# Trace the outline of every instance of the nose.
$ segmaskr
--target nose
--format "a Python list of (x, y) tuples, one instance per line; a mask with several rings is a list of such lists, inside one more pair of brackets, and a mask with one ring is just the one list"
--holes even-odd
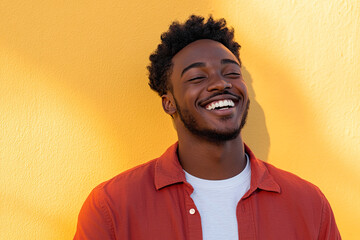
[(232, 88), (232, 84), (220, 74), (215, 74), (211, 79), (209, 82), (208, 88), (206, 89), (210, 92), (215, 91), (223, 91), (223, 90)]

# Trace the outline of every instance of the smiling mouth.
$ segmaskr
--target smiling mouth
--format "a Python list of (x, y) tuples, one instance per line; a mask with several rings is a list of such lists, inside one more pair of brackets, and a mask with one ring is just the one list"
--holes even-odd
[(210, 111), (213, 110), (225, 110), (231, 108), (233, 108), (235, 105), (234, 101), (230, 99), (220, 99), (222, 100), (218, 100), (211, 102), (205, 106), (206, 109)]

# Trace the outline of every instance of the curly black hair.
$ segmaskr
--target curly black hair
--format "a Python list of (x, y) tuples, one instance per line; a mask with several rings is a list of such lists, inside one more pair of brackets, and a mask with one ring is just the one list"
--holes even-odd
[(161, 96), (167, 93), (168, 90), (172, 90), (168, 79), (171, 74), (172, 62), (172, 58), (182, 49), (189, 44), (197, 40), (204, 39), (210, 39), (221, 43), (231, 51), (237, 58), (240, 61), (239, 53), (240, 45), (234, 41), (234, 32), (233, 27), (229, 29), (226, 25), (226, 20), (222, 18), (218, 20), (214, 20), (211, 14), (206, 22), (204, 22), (204, 17), (193, 15), (191, 15), (183, 25), (176, 21), (171, 24), (167, 32), (161, 33), (161, 41), (154, 53), (151, 54), (149, 58), (151, 63), (147, 68), (149, 72), (149, 86)]

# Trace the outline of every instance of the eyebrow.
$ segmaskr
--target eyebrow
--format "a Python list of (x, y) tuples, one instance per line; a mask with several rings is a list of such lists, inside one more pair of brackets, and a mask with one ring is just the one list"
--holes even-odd
[(237, 62), (233, 60), (229, 59), (222, 59), (221, 62), (221, 64), (235, 64), (239, 66), (240, 68), (240, 64)]
[(183, 74), (187, 71), (192, 68), (203, 67), (207, 66), (204, 64), (206, 63), (200, 62), (196, 62), (192, 64), (191, 64), (183, 69), (182, 74), (181, 72), (181, 76), (183, 76)]
[[(182, 77), (184, 73), (192, 68), (204, 67), (207, 65), (203, 62), (195, 62), (184, 68), (181, 74)], [(221, 62), (221, 64), (235, 64), (239, 66), (240, 68), (240, 64), (237, 62), (233, 60), (229, 59), (222, 59)]]

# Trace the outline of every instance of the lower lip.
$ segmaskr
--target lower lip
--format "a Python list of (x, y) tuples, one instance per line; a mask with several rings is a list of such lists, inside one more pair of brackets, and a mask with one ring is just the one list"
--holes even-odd
[(208, 112), (213, 113), (220, 116), (225, 116), (233, 114), (235, 111), (235, 107), (231, 107), (233, 108), (229, 108), (221, 110), (215, 110), (217, 109), (211, 110), (207, 110)]

